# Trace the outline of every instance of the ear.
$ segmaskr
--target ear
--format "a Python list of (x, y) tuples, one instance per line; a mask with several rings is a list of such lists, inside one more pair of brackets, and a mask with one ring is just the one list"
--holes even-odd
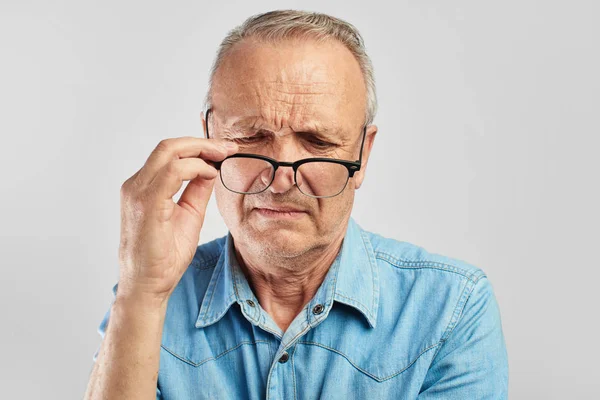
[(353, 178), (355, 186), (355, 189), (359, 189), (365, 177), (366, 170), (369, 158), (374, 142), (378, 129), (376, 125), (368, 125), (363, 149), (361, 170), (354, 174)]
[(203, 137), (206, 138), (206, 134), (207, 130), (205, 116), (203, 111), (200, 112), (200, 117), (203, 129)]

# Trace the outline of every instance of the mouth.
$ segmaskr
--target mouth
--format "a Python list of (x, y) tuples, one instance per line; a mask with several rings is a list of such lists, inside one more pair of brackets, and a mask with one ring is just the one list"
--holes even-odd
[(258, 207), (254, 209), (257, 213), (263, 217), (273, 219), (297, 219), (301, 218), (305, 215), (307, 215), (307, 212), (302, 210), (286, 207), (279, 208), (271, 207)]

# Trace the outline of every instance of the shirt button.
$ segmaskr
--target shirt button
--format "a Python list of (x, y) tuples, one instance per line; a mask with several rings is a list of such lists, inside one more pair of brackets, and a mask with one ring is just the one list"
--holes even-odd
[(251, 307), (255, 307), (255, 303), (251, 300), (247, 300), (246, 303)]
[(317, 315), (321, 314), (324, 310), (324, 306), (322, 304), (318, 304), (314, 306), (312, 310), (313, 314)]
[(289, 354), (286, 352), (284, 352), (278, 361), (280, 362), (278, 363), (282, 363), (282, 364), (287, 362), (289, 358)]

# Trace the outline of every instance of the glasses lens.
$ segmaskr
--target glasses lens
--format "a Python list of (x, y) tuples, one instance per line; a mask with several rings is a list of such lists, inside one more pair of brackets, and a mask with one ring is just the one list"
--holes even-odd
[(310, 162), (302, 164), (297, 170), (296, 179), (299, 188), (304, 194), (315, 197), (327, 197), (334, 196), (343, 191), (348, 181), (349, 177), (348, 169), (343, 165), (331, 162), (320, 162)]
[(274, 173), (273, 166), (268, 162), (260, 159), (237, 157), (232, 157), (223, 161), (220, 170), (221, 180), (224, 186), (228, 189), (235, 192), (247, 194), (259, 193), (265, 190), (270, 184), (273, 179)]

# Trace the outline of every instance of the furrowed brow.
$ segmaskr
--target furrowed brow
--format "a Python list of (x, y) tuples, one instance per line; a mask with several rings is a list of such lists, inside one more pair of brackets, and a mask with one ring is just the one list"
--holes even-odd
[(299, 129), (295, 132), (302, 135), (309, 135), (319, 139), (334, 142), (344, 139), (342, 132), (338, 128), (325, 126), (316, 126), (314, 127), (304, 127), (301, 129)]
[(258, 117), (246, 117), (240, 119), (233, 123), (230, 127), (233, 129), (250, 129), (255, 127), (257, 120), (258, 122)]
[[(334, 141), (342, 139), (343, 133), (339, 128), (316, 124), (311, 124), (311, 126), (300, 126), (295, 129), (292, 129), (295, 133), (306, 136), (312, 136), (324, 140)], [(260, 130), (271, 131), (271, 129), (260, 126), (259, 117), (254, 116), (252, 117), (243, 117), (224, 129), (232, 135), (239, 135), (255, 133)]]

